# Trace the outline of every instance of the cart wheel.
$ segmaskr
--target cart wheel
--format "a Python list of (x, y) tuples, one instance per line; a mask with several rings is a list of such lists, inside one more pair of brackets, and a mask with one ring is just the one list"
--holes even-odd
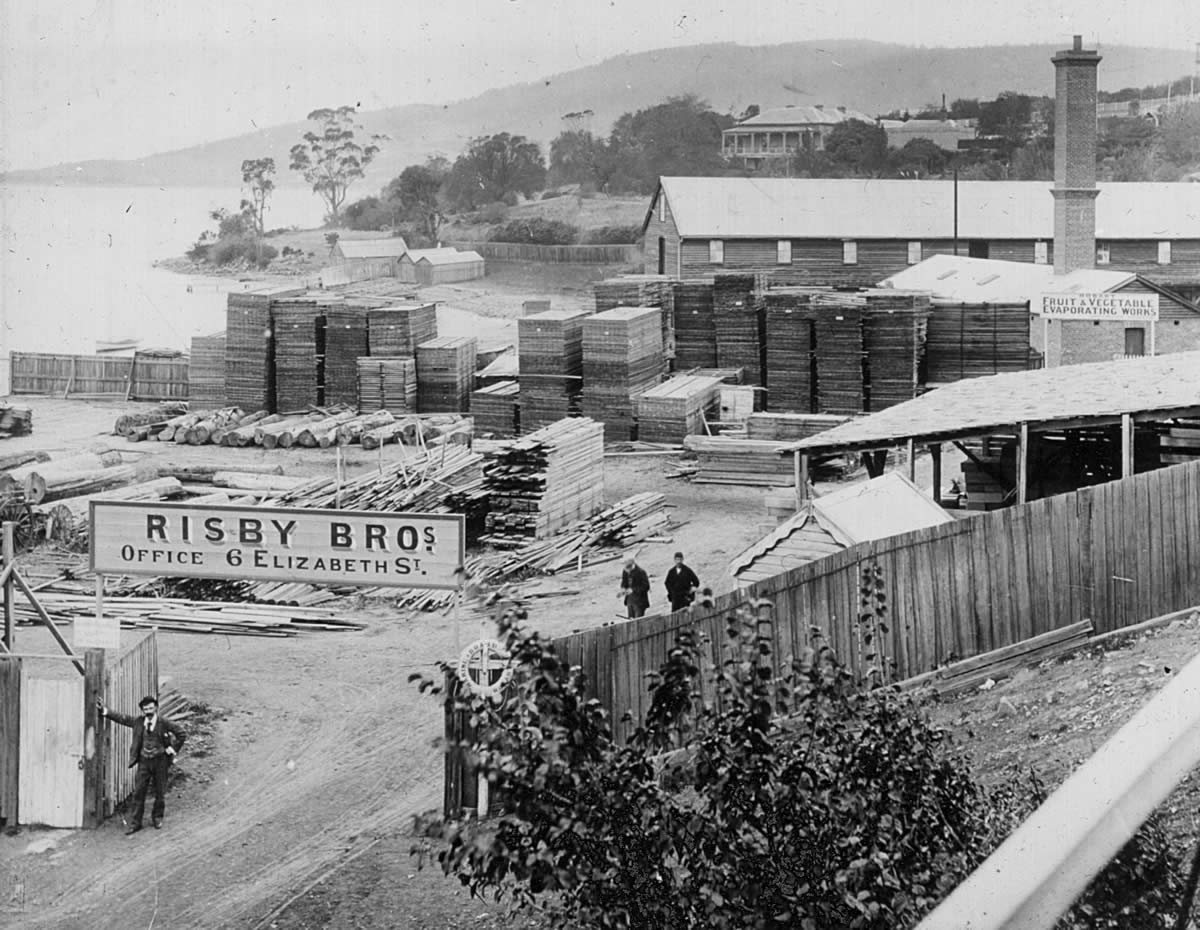
[(11, 523), (13, 527), (14, 545), (19, 549), (31, 548), (36, 542), (36, 538), (34, 515), (31, 507), (23, 501), (15, 498), (9, 498), (0, 501), (0, 524)]

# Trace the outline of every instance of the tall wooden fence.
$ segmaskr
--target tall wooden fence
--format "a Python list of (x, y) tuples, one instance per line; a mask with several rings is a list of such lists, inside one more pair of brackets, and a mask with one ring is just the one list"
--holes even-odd
[[(143, 696), (158, 696), (158, 658), (156, 634), (151, 632), (108, 664), (105, 670), (104, 701), (109, 708), (125, 714), (138, 714), (138, 703)], [(133, 736), (132, 728), (106, 722), (100, 788), (104, 816), (108, 816), (133, 792), (136, 770), (129, 767), (129, 754)]]
[(16, 394), (54, 394), (88, 396), (118, 396), (136, 400), (188, 399), (188, 358), (184, 356), (169, 358), (153, 356), (93, 356), (40, 353), (11, 352), (11, 393)]
[(21, 659), (13, 658), (0, 662), (0, 823), (15, 825), (17, 821), (19, 774), (18, 764), (20, 744), (20, 705)]
[[(860, 607), (859, 585), (863, 569), (876, 563), (882, 569), (889, 623), (888, 653), (894, 658), (899, 679), (927, 671), (948, 660), (982, 653), (1088, 618), (1099, 634), (1200, 603), (1200, 465), (1197, 461), (862, 545), (718, 598), (713, 607), (647, 618), (574, 634), (557, 642), (563, 657), (586, 672), (592, 692), (610, 712), (618, 735), (626, 739), (649, 706), (645, 674), (663, 664), (678, 632), (688, 628), (707, 635), (709, 664), (721, 662), (725, 615), (752, 597), (775, 602), (774, 653), (783, 662), (809, 645), (814, 626), (853, 671), (864, 672), (853, 629)], [(630, 710), (632, 722), (619, 721)]]
[(457, 241), (445, 243), (462, 251), (475, 251), (486, 260), (505, 261), (521, 261), (547, 263), (602, 264), (640, 264), (642, 260), (641, 248), (637, 244), (615, 245), (540, 245), (483, 241), (478, 242)]

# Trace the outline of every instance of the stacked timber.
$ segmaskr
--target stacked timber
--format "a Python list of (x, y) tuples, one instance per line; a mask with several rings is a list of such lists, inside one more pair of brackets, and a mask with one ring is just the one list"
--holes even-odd
[(418, 410), (423, 413), (457, 413), (469, 410), (471, 392), (474, 388), (477, 342), (476, 337), (436, 337), (417, 346)]
[(358, 392), (358, 358), (368, 356), (368, 309), (364, 306), (347, 303), (324, 307), (325, 323), (324, 404), (356, 404)]
[(7, 438), (15, 436), (26, 435), (32, 433), (32, 408), (9, 405), (0, 405), (0, 438)]
[(491, 509), (486, 518), (484, 541), (499, 547), (510, 547), (546, 537), (575, 521), (594, 515), (603, 506), (603, 425), (586, 418), (564, 420), (501, 446), (486, 463), (484, 487), (489, 496)]
[(414, 358), (418, 345), (437, 337), (436, 303), (410, 303), (370, 309), (367, 314), (369, 353), (373, 356)]
[(657, 308), (619, 307), (585, 318), (583, 326), (583, 381), (582, 410), (584, 416), (603, 422), (605, 429), (605, 438), (612, 441), (627, 441), (633, 438), (633, 406), (635, 398), (661, 381), (663, 369), (660, 316), (662, 311)]
[(578, 412), (582, 387), (583, 365), (583, 323), (589, 314), (582, 310), (548, 310), (520, 318), (518, 322), (518, 375), (520, 390), (521, 426), (527, 432), (537, 430)]
[(795, 474), (793, 456), (785, 453), (788, 443), (732, 438), (722, 436), (714, 437), (689, 436), (684, 441), (684, 448), (697, 455), (697, 469), (692, 480), (698, 483), (731, 484), (776, 487), (795, 486)]
[(190, 403), (196, 406), (219, 406), (225, 404), (225, 370), (226, 336), (224, 332), (192, 337), (188, 362), (188, 398)]
[(675, 286), (674, 293), (675, 367), (677, 371), (698, 367), (715, 367), (717, 363), (717, 343), (715, 323), (713, 313), (713, 283), (709, 281), (680, 281)]
[(357, 358), (358, 398), (358, 409), (365, 413), (383, 409), (398, 413), (416, 412), (418, 389), (416, 360), (410, 357), (380, 357), (372, 356)]
[(660, 320), (662, 331), (662, 350), (665, 358), (674, 358), (676, 350), (675, 342), (674, 279), (665, 275), (640, 274), (622, 276), (598, 282), (594, 285), (595, 310), (599, 313), (619, 307), (658, 307), (663, 311)]
[(926, 340), (926, 384), (938, 384), (1003, 372), (1024, 370), (1035, 367), (1034, 356), (1029, 344), (1030, 332), (1030, 318), (1027, 304), (1014, 305), (939, 305), (932, 307), (928, 322)]
[(1160, 457), (1163, 464), (1182, 464), (1194, 461), (1200, 457), (1200, 421), (1176, 419), (1159, 437)]
[(813, 315), (810, 293), (797, 288), (777, 288), (767, 292), (764, 297), (764, 328), (766, 368), (767, 404), (770, 410), (807, 413), (815, 410)]
[(472, 392), (471, 409), (477, 434), (484, 436), (489, 435), (500, 438), (507, 438), (517, 435), (520, 430), (520, 388), (516, 381), (501, 381)]
[(715, 277), (713, 288), (713, 314), (716, 339), (718, 367), (740, 367), (744, 369), (746, 384), (763, 385), (763, 317), (759, 303), (755, 295), (755, 276), (747, 274), (722, 274)]
[(862, 307), (845, 304), (821, 305), (813, 321), (813, 330), (816, 346), (816, 388), (818, 412), (833, 414), (857, 414), (867, 408), (866, 384), (864, 378), (865, 356), (863, 325), (864, 311)]
[(790, 442), (806, 438), (849, 421), (850, 417), (841, 415), (755, 412), (746, 419), (747, 438), (753, 440)]
[(977, 511), (988, 511), (1000, 509), (1014, 502), (1016, 479), (1015, 446), (1003, 446), (985, 441), (981, 443), (968, 443), (964, 445), (971, 453), (961, 465), (966, 502), (965, 509)]
[(274, 410), (273, 374), (272, 304), (281, 299), (299, 294), (302, 290), (294, 288), (266, 287), (254, 290), (229, 294), (227, 299), (225, 403), (249, 410), (267, 409)]
[(714, 377), (691, 375), (677, 375), (663, 383), (651, 388), (636, 399), (639, 441), (681, 444), (686, 436), (707, 433), (707, 422), (715, 419), (719, 412), (721, 381)]
[(314, 295), (280, 300), (273, 305), (276, 410), (287, 412), (301, 410), (324, 403), (323, 367), (325, 348), (325, 319)]
[(921, 390), (927, 326), (931, 310), (929, 294), (878, 289), (864, 293), (867, 312), (864, 323), (864, 348), (866, 353), (869, 382), (869, 406), (863, 409), (875, 412), (914, 398)]

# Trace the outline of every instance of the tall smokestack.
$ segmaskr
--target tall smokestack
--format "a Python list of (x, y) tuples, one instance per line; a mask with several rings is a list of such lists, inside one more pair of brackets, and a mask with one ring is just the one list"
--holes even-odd
[(1096, 186), (1097, 88), (1097, 67), (1102, 57), (1095, 51), (1082, 49), (1082, 36), (1075, 35), (1072, 49), (1060, 51), (1051, 59), (1056, 69), (1055, 124), (1055, 183), (1052, 193), (1055, 201), (1054, 224), (1054, 266), (1056, 274), (1064, 274), (1075, 269), (1095, 267), (1095, 199), (1099, 193)]

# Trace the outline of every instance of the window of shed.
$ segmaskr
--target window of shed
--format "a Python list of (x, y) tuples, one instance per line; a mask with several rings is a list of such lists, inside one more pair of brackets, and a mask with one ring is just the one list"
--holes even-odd
[(1111, 251), (1109, 243), (1097, 243), (1096, 252), (1096, 265), (1105, 265), (1110, 264), (1111, 258)]
[(843, 254), (842, 259), (842, 264), (857, 264), (857, 243), (854, 241), (844, 241), (842, 245)]
[(709, 260), (710, 264), (724, 264), (724, 240), (714, 239), (709, 241)]
[(1036, 241), (1034, 244), (1034, 262), (1038, 264), (1048, 264), (1048, 243), (1045, 241)]
[(1158, 244), (1158, 253), (1157, 260), (1158, 264), (1171, 264), (1171, 241), (1160, 241)]
[(789, 240), (777, 240), (777, 264), (792, 264), (792, 242)]
[(922, 259), (922, 245), (920, 241), (909, 241), (907, 245), (907, 263), (911, 265), (919, 263)]

